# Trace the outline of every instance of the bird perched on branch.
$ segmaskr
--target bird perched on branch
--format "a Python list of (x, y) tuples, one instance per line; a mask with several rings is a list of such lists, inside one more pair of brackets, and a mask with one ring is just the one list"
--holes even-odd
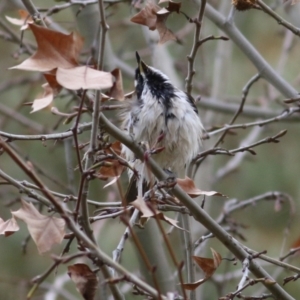
[[(133, 101), (130, 101), (124, 113), (124, 118), (123, 127), (133, 138), (136, 142), (141, 143), (151, 152), (158, 152), (151, 157), (164, 169), (173, 173), (178, 177), (184, 177), (185, 167), (199, 151), (202, 136), (204, 129), (200, 119), (193, 98), (189, 95), (175, 87), (170, 81), (168, 77), (159, 70), (145, 64), (136, 51), (136, 57), (138, 65), (135, 74), (135, 88), (136, 96)], [(154, 182), (154, 178), (151, 174), (146, 165), (135, 157), (134, 153), (124, 145), (123, 152), (126, 159), (139, 173), (139, 178), (137, 181), (138, 191), (138, 195), (142, 196), (142, 189), (143, 182)], [(132, 171), (129, 171), (129, 176), (133, 177)], [(159, 152), (154, 150), (159, 148)]]

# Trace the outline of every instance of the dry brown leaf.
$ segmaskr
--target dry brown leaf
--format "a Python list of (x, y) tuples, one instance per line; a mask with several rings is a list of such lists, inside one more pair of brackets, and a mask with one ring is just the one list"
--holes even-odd
[(115, 79), (111, 88), (108, 94), (110, 97), (116, 99), (123, 102), (124, 98), (123, 83), (121, 70), (117, 68), (110, 73), (114, 76)]
[(181, 3), (182, 2), (178, 2), (168, 1), (168, 5), (167, 10), (171, 12), (173, 12), (180, 13)]
[[(299, 248), (300, 246), (300, 238), (298, 237), (292, 244), (290, 248), (293, 249)], [(300, 254), (300, 250), (298, 253), (297, 251), (297, 255), (299, 255)]]
[[(106, 162), (110, 162), (111, 166), (101, 166), (98, 171), (98, 175), (100, 176), (100, 179), (107, 180), (107, 178), (120, 176), (123, 172), (125, 168), (117, 159), (106, 159)], [(106, 154), (112, 154), (114, 151), (115, 155), (116, 153), (119, 157), (121, 154), (122, 145), (118, 140), (111, 145), (113, 152), (108, 148), (109, 149), (105, 149)]]
[(32, 109), (31, 113), (38, 111), (47, 107), (51, 107), (51, 104), (53, 100), (54, 96), (53, 89), (50, 87), (48, 83), (46, 83), (42, 85), (44, 91), (41, 97), (34, 100), (32, 105)]
[(193, 258), (197, 264), (203, 271), (205, 275), (205, 277), (204, 278), (192, 283), (185, 283), (184, 282), (183, 287), (188, 290), (194, 290), (200, 285), (209, 279), (214, 273), (219, 266), (222, 260), (222, 258), (220, 254), (213, 249), (211, 247), (211, 253), (212, 251), (213, 258), (208, 258), (193, 256)]
[(159, 16), (163, 16), (167, 17), (170, 13), (170, 11), (165, 8), (161, 8), (160, 10), (156, 12), (156, 15)]
[(191, 283), (183, 283), (183, 287), (187, 290), (195, 290), (196, 288), (207, 280), (208, 279), (204, 278), (202, 279), (201, 279), (195, 282)]
[(56, 70), (51, 72), (45, 73), (43, 75), (47, 81), (49, 85), (53, 90), (54, 95), (56, 95), (61, 91), (62, 87), (57, 81), (56, 76)]
[(43, 84), (42, 86), (44, 90), (43, 94), (38, 98), (37, 98), (33, 101), (31, 114), (32, 113), (38, 111), (47, 107), (51, 108), (51, 104), (55, 96), (59, 93), (62, 88), (62, 86), (57, 82), (55, 72), (51, 72), (53, 73), (47, 73), (43, 74), (48, 83)]
[(190, 178), (186, 176), (185, 179), (177, 178), (177, 183), (191, 198), (195, 198), (201, 195), (210, 196), (219, 196), (226, 197), (226, 196), (218, 192), (214, 191), (203, 191), (197, 188), (195, 185), (194, 181)]
[[(162, 44), (170, 40), (177, 40), (176, 36), (166, 27), (165, 23), (168, 17), (172, 11), (165, 8), (161, 8), (158, 6), (150, 2), (144, 7), (141, 11), (131, 18), (131, 21), (138, 24), (146, 26), (151, 30), (157, 29), (158, 33), (159, 33), (160, 39), (159, 43)], [(171, 9), (176, 12), (176, 9), (171, 4)]]
[(196, 262), (198, 266), (202, 269), (205, 274), (206, 279), (207, 278), (211, 276), (214, 272), (216, 268), (215, 269), (215, 264), (214, 259), (202, 257), (193, 256), (194, 261)]
[(112, 185), (117, 182), (120, 177), (121, 176), (115, 176), (117, 177), (113, 177), (113, 179), (109, 182), (103, 186), (103, 189), (108, 187)]
[(160, 220), (162, 220), (175, 227), (181, 230), (185, 230), (177, 225), (178, 221), (174, 219), (168, 217), (161, 212), (157, 211), (156, 210), (156, 214)]
[(168, 223), (169, 224), (176, 227), (177, 228), (183, 230), (182, 228), (177, 225), (178, 221), (173, 219), (166, 216), (161, 212), (154, 208), (152, 209), (149, 208), (147, 204), (142, 198), (138, 197), (135, 201), (131, 202), (132, 205), (142, 213), (141, 220), (141, 225), (144, 225), (147, 221), (147, 219), (152, 218), (157, 218)]
[(9, 69), (20, 69), (24, 70), (46, 72), (54, 69), (59, 67), (62, 68), (72, 68), (78, 65), (77, 60), (81, 49), (83, 45), (83, 40), (80, 36), (75, 33), (72, 33), (68, 35), (52, 30), (39, 26), (32, 24), (28, 24), (33, 33), (37, 42), (37, 46), (38, 48), (35, 54), (30, 57), (20, 64)]
[(8, 16), (6, 16), (6, 19), (11, 23), (18, 26), (22, 26), (20, 28), (20, 30), (24, 30), (28, 28), (28, 24), (32, 24), (33, 22), (33, 20), (26, 10), (24, 10), (20, 9), (19, 11), (18, 9), (18, 13), (20, 17), (19, 19), (17, 18), (12, 18)]
[(73, 282), (74, 282), (77, 290), (83, 297), (86, 300), (92, 300), (94, 299), (97, 288), (98, 280), (96, 275), (95, 274), (86, 264), (79, 263), (69, 266), (68, 267), (68, 274)]
[(177, 40), (177, 39), (173, 32), (167, 28), (166, 24), (165, 23), (169, 14), (170, 13), (166, 13), (162, 14), (158, 14), (157, 16), (157, 20), (156, 27), (160, 37), (159, 43), (162, 44), (168, 41), (173, 40)]
[(140, 197), (137, 198), (137, 199), (130, 203), (142, 213), (142, 217), (145, 218), (149, 218), (154, 216), (154, 212), (150, 209), (144, 200)]
[(101, 102), (105, 102), (111, 98), (111, 97), (103, 93), (101, 93)]
[(254, 7), (256, 3), (256, 0), (232, 0), (232, 5), (234, 5), (236, 9), (242, 11), (250, 9)]
[(222, 256), (216, 251), (212, 248), (210, 248), (211, 251), (213, 256), (214, 264), (216, 269), (218, 268), (222, 261)]
[(156, 29), (156, 25), (157, 19), (156, 12), (160, 10), (161, 8), (155, 4), (151, 2), (149, 3), (147, 3), (145, 7), (139, 12), (131, 18), (131, 22), (146, 26), (151, 30), (155, 30)]
[(113, 79), (111, 74), (107, 72), (100, 71), (84, 66), (78, 66), (80, 67), (69, 68), (67, 69), (58, 67), (56, 75), (57, 82), (62, 86), (66, 88), (71, 90), (88, 89), (105, 89), (110, 88), (113, 84)]
[(32, 203), (28, 203), (25, 201), (21, 200), (22, 207), (18, 211), (12, 212), (14, 216), (24, 221), (27, 225), (30, 234), (36, 245), (40, 254), (44, 253), (50, 250), (54, 244), (60, 244), (64, 238), (65, 232), (64, 228), (65, 226), (65, 220), (51, 216), (47, 216), (43, 215), (36, 209)]
[(19, 227), (13, 215), (12, 218), (5, 221), (1, 218), (0, 219), (0, 235), (5, 235), (7, 237), (11, 235), (15, 232), (19, 230)]

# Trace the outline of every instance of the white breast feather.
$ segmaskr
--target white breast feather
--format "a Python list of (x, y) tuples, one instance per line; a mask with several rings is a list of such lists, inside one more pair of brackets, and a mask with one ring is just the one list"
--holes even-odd
[[(182, 176), (186, 164), (190, 163), (199, 151), (201, 143), (201, 138), (204, 129), (199, 117), (187, 101), (186, 96), (181, 90), (175, 90), (176, 97), (172, 100), (173, 102), (168, 112), (173, 114), (175, 118), (169, 119), (166, 126), (163, 107), (156, 98), (153, 97), (149, 90), (144, 89), (142, 97), (144, 104), (141, 108), (137, 103), (132, 110), (128, 114), (125, 120), (126, 128), (133, 137), (136, 142), (141, 143), (146, 143), (150, 148), (154, 147), (157, 140), (162, 131), (165, 133), (165, 138), (155, 147), (166, 147), (163, 151), (152, 156), (162, 168), (169, 169), (173, 172)], [(126, 158), (139, 173), (147, 180), (149, 180), (148, 176), (141, 161), (135, 159), (134, 154), (124, 145), (123, 152)], [(131, 177), (132, 172), (128, 173)]]

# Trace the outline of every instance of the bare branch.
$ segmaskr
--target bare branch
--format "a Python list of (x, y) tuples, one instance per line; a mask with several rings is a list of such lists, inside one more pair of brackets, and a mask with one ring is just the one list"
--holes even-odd
[(205, 15), (213, 22), (223, 31), (227, 34), (227, 35), (245, 54), (248, 58), (254, 65), (257, 69), (260, 76), (265, 79), (270, 83), (284, 95), (287, 97), (295, 97), (299, 92), (295, 89), (287, 82), (273, 70), (273, 68), (268, 64), (257, 50), (250, 43), (242, 34), (233, 23), (227, 20), (220, 14), (209, 4), (206, 5)]
[(186, 80), (186, 92), (191, 95), (192, 89), (192, 82), (194, 74), (195, 74), (194, 65), (195, 58), (199, 47), (202, 44), (200, 40), (201, 29), (202, 25), (205, 8), (206, 4), (206, 0), (201, 0), (201, 2), (198, 15), (196, 19), (194, 21), (195, 25), (195, 29), (193, 45), (190, 53), (187, 58), (188, 58), (188, 74)]
[(255, 126), (263, 126), (270, 123), (277, 122), (281, 120), (289, 117), (293, 114), (299, 112), (300, 112), (300, 108), (298, 107), (292, 107), (290, 108), (285, 110), (279, 115), (275, 117), (269, 119), (256, 121), (254, 122), (240, 124), (232, 125), (225, 125), (225, 127), (206, 133), (206, 135), (204, 138), (213, 136), (224, 131), (226, 131), (234, 129), (244, 129)]
[(300, 36), (300, 29), (296, 27), (290, 23), (285, 20), (280, 16), (273, 10), (261, 0), (256, 0), (256, 4), (260, 6), (265, 13), (269, 15), (276, 20), (278, 24), (283, 26), (293, 32), (295, 35)]

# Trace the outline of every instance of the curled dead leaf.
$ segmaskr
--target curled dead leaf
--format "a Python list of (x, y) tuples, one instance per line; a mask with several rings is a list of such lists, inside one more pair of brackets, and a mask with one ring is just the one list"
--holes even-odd
[(56, 95), (61, 91), (62, 87), (57, 81), (56, 76), (56, 70), (51, 72), (45, 73), (43, 75), (51, 88), (52, 88), (54, 95)]
[[(109, 163), (109, 166), (101, 166), (98, 171), (99, 178), (102, 179), (106, 180), (108, 178), (113, 177), (117, 179), (123, 172), (125, 168), (123, 164), (122, 165), (118, 159), (109, 159), (111, 158), (105, 160)], [(106, 154), (113, 154), (113, 152), (120, 157), (121, 153), (122, 145), (119, 141), (116, 141), (108, 148), (104, 150)]]
[(7, 237), (11, 235), (15, 232), (19, 230), (19, 227), (13, 215), (12, 218), (5, 221), (1, 218), (0, 219), (0, 235), (5, 235), (5, 237)]
[(242, 11), (250, 9), (254, 7), (256, 3), (256, 0), (232, 0), (232, 5), (234, 5), (236, 9)]
[(208, 279), (204, 278), (192, 283), (183, 283), (183, 287), (187, 290), (194, 290)]
[(135, 201), (131, 202), (132, 205), (142, 213), (141, 219), (141, 225), (144, 225), (149, 218), (157, 218), (160, 220), (164, 221), (169, 224), (179, 229), (183, 230), (183, 228), (182, 228), (177, 225), (178, 221), (168, 217), (154, 207), (150, 208), (147, 204), (142, 198), (138, 197)]
[(21, 18), (14, 18), (7, 16), (5, 16), (8, 21), (12, 24), (19, 26), (20, 26), (20, 30), (25, 30), (28, 28), (28, 24), (32, 24), (33, 22), (33, 20), (26, 10), (24, 10), (20, 9), (19, 11), (18, 9), (18, 13), (20, 17)]
[(182, 2), (176, 2), (169, 0), (168, 3), (167, 10), (171, 12), (173, 12), (180, 13), (181, 3)]
[(156, 27), (160, 37), (159, 43), (162, 44), (168, 41), (173, 40), (177, 40), (177, 39), (173, 32), (167, 28), (166, 24), (165, 23), (169, 14), (160, 14), (162, 15), (157, 15), (157, 20)]
[(151, 2), (150, 2), (146, 4), (146, 5), (143, 9), (131, 18), (131, 22), (146, 26), (151, 30), (155, 30), (156, 29), (156, 25), (157, 19), (156, 12), (160, 10), (161, 8), (155, 4)]
[(58, 83), (62, 86), (66, 88), (71, 90), (88, 89), (105, 89), (109, 88), (113, 85), (113, 81), (111, 73), (96, 70), (85, 66), (78, 66), (80, 67), (75, 67), (67, 69), (61, 68), (57, 68), (56, 78)]
[(194, 290), (200, 285), (209, 279), (214, 273), (219, 266), (222, 260), (222, 258), (220, 254), (213, 249), (211, 247), (211, 253), (212, 251), (213, 258), (209, 258), (193, 256), (193, 258), (197, 264), (203, 271), (205, 275), (205, 277), (204, 278), (192, 283), (185, 283), (184, 282), (183, 287), (188, 290)]
[(51, 104), (53, 100), (54, 96), (53, 89), (48, 85), (50, 84), (46, 83), (42, 85), (44, 91), (41, 97), (37, 98), (33, 101), (31, 114), (32, 113), (41, 110), (47, 107), (51, 107)]
[(121, 176), (114, 176), (116, 177), (112, 177), (114, 178), (109, 182), (103, 186), (103, 190), (104, 189), (112, 185), (118, 181), (120, 177)]
[[(290, 248), (290, 252), (292, 249), (296, 249), (299, 248), (300, 249), (300, 237), (298, 237), (292, 244)], [(297, 254), (295, 255), (299, 255), (300, 254), (300, 250), (295, 253)]]
[(51, 107), (53, 105), (51, 105), (55, 96), (59, 93), (62, 88), (62, 86), (57, 82), (55, 72), (50, 72), (52, 73), (47, 73), (43, 74), (45, 78), (47, 81), (47, 83), (43, 84), (42, 87), (44, 90), (43, 94), (38, 98), (37, 98), (33, 101), (31, 114), (32, 113), (38, 111), (47, 107)]
[(79, 263), (72, 265), (68, 266), (68, 274), (73, 282), (74, 282), (77, 290), (83, 297), (86, 300), (93, 300), (97, 289), (98, 279), (94, 272), (85, 264)]
[(130, 203), (142, 213), (143, 218), (149, 218), (154, 216), (154, 211), (149, 208), (144, 200), (140, 197), (137, 198), (137, 199)]
[(166, 16), (167, 17), (170, 13), (170, 11), (165, 8), (163, 8), (158, 11), (156, 13), (157, 16)]
[(131, 22), (146, 26), (151, 30), (157, 29), (158, 33), (159, 33), (160, 39), (159, 43), (162, 44), (170, 40), (177, 40), (176, 36), (172, 32), (172, 31), (168, 29), (165, 23), (168, 17), (172, 11), (165, 8), (162, 8), (151, 2), (146, 4), (146, 5), (141, 11), (131, 18)]
[(123, 102), (124, 98), (123, 83), (121, 70), (117, 68), (112, 71), (111, 72), (111, 73), (114, 77), (114, 81), (112, 86), (108, 94), (110, 97)]
[(40, 254), (44, 253), (50, 250), (54, 244), (60, 244), (64, 238), (65, 232), (65, 222), (63, 219), (44, 215), (39, 212), (32, 203), (28, 203), (23, 200), (21, 200), (22, 207), (17, 211), (12, 212), (12, 215), (19, 219), (24, 221), (28, 228), (29, 232), (37, 247)]
[(190, 178), (186, 176), (185, 179), (177, 178), (177, 183), (191, 198), (195, 198), (201, 195), (210, 196), (217, 196), (228, 197), (216, 191), (203, 191), (197, 188), (195, 185), (194, 181)]
[(30, 57), (18, 65), (10, 68), (11, 69), (18, 69), (31, 71), (35, 71), (46, 72), (58, 68), (72, 68), (78, 65), (77, 60), (81, 49), (83, 45), (83, 40), (80, 36), (75, 33), (72, 33), (68, 35), (43, 27), (32, 24), (28, 24), (33, 33), (35, 37), (37, 44), (37, 51)]

